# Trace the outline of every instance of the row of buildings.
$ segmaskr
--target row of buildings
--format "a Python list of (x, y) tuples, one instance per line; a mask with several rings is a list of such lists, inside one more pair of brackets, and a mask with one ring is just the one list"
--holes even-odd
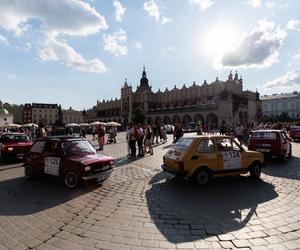
[(84, 111), (79, 111), (73, 110), (71, 107), (66, 110), (62, 109), (60, 105), (56, 104), (38, 103), (27, 103), (24, 105), (11, 105), (7, 103), (3, 104), (0, 100), (0, 126), (7, 124), (15, 123), (20, 124), (24, 124), (33, 123), (38, 124), (42, 123), (46, 125), (64, 124), (73, 123), (83, 123), (84, 119)]
[(300, 119), (300, 93), (296, 92), (290, 93), (259, 96), (259, 93), (247, 90), (243, 90), (243, 78), (239, 77), (237, 72), (233, 75), (231, 71), (226, 80), (217, 79), (209, 84), (205, 79), (201, 85), (194, 82), (189, 86), (184, 84), (179, 89), (176, 85), (171, 89), (153, 91), (148, 79), (146, 71), (144, 66), (140, 82), (135, 90), (127, 81), (126, 79), (120, 91), (120, 98), (100, 101), (91, 109), (86, 111), (76, 111), (71, 108), (67, 110), (63, 110), (60, 105), (56, 104), (35, 103), (22, 105), (12, 105), (0, 103), (0, 126), (4, 121), (4, 116), (7, 123), (9, 114), (13, 114), (15, 123), (23, 124), (26, 123), (43, 123), (48, 125), (61, 124), (91, 122), (96, 120), (105, 122), (114, 121), (121, 123), (125, 125), (133, 119), (137, 110), (142, 110), (148, 123), (163, 123), (168, 124), (181, 123), (187, 126), (192, 122), (202, 121), (202, 123), (206, 123), (213, 128), (219, 127), (223, 120), (230, 124), (254, 122), (271, 117), (276, 118), (284, 114), (288, 118), (295, 119)]
[(224, 81), (218, 79), (208, 84), (206, 80), (200, 85), (195, 82), (190, 86), (183, 85), (180, 89), (175, 85), (173, 89), (166, 88), (164, 91), (159, 90), (154, 92), (149, 84), (145, 68), (144, 67), (140, 81), (135, 91), (126, 79), (121, 91), (120, 99), (98, 101), (94, 111), (93, 119), (97, 119), (106, 122), (111, 120), (125, 124), (133, 120), (136, 110), (143, 110), (147, 118), (148, 123), (163, 123), (168, 124), (181, 123), (187, 126), (192, 122), (197, 122), (201, 120), (204, 123), (213, 128), (220, 126), (221, 122), (225, 121), (231, 124), (254, 122), (258, 120), (261, 115), (261, 103), (257, 92), (243, 91), (243, 79), (239, 77), (237, 72), (233, 75), (231, 71), (227, 79)]

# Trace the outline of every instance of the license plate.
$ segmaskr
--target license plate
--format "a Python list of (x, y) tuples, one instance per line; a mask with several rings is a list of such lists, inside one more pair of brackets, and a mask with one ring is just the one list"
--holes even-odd
[(257, 151), (262, 152), (270, 152), (270, 149), (258, 148), (257, 147)]
[(100, 176), (97, 178), (97, 182), (100, 182), (106, 179), (106, 176)]
[(101, 170), (104, 171), (108, 170), (108, 169), (111, 167), (107, 165), (107, 166), (102, 167)]

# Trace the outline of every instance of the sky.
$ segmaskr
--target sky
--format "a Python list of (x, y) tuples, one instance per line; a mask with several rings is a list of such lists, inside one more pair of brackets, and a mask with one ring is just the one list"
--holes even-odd
[(35, 102), (61, 104), (63, 108), (70, 108), (80, 110), (92, 108), (98, 101), (120, 98), (120, 89), (126, 79), (135, 89), (139, 82), (144, 64), (152, 90), (177, 87), (190, 86), (194, 81), (200, 85), (205, 80), (209, 83), (214, 81), (217, 77), (221, 80), (226, 80), (230, 71), (237, 72), (243, 78), (244, 90), (257, 90), (261, 95), (296, 91), (300, 91), (300, 1), (294, 0), (129, 0), (0, 0), (0, 101), (15, 104), (21, 104)]

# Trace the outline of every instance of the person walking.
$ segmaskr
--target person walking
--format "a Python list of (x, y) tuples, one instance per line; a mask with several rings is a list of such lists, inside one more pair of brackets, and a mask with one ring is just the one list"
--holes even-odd
[(104, 148), (104, 144), (105, 132), (104, 127), (100, 125), (98, 128), (98, 139), (99, 147), (99, 151), (102, 151)]
[(149, 150), (149, 152), (152, 156), (153, 155), (153, 151), (152, 144), (153, 139), (152, 137), (153, 133), (149, 125), (147, 125), (145, 132), (145, 146), (144, 151), (147, 152), (147, 146)]
[(126, 131), (126, 140), (128, 154), (126, 155), (128, 156), (132, 155), (131, 154), (129, 142), (130, 134), (130, 127), (128, 123)]
[(139, 134), (137, 141), (138, 147), (138, 156), (143, 157), (144, 155), (143, 145), (144, 137), (144, 132), (142, 127), (140, 123), (137, 125), (137, 129)]
[(131, 154), (131, 158), (134, 159), (136, 158), (136, 143), (138, 135), (138, 131), (135, 125), (132, 124), (134, 123), (130, 123), (129, 126), (130, 130), (129, 128), (129, 143)]
[(92, 139), (93, 141), (96, 140), (96, 127), (94, 126), (92, 126), (92, 132), (93, 138)]

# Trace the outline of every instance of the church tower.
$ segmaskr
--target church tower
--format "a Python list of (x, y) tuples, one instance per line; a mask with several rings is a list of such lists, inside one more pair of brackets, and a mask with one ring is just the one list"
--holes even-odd
[(132, 87), (128, 85), (127, 80), (127, 78), (125, 78), (125, 82), (122, 88), (121, 89), (121, 111), (122, 121), (125, 125), (125, 126), (132, 120), (132, 116), (133, 110), (132, 112), (133, 104), (133, 94)]

